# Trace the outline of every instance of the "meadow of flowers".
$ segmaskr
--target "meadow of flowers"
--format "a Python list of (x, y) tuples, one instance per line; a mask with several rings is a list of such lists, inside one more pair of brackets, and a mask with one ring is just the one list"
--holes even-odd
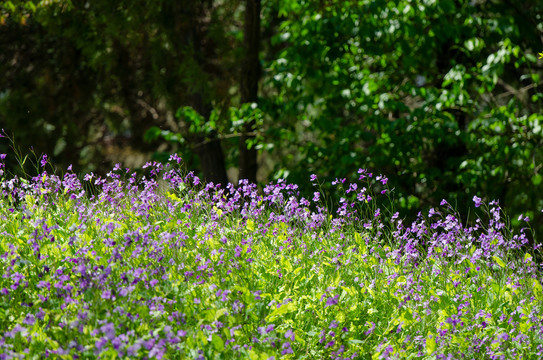
[[(79, 177), (69, 169), (61, 176), (48, 173), (46, 157), (42, 157), (37, 177), (26, 179), (6, 175), (0, 167), (0, 359), (84, 358), (207, 359), (543, 359), (543, 296), (538, 247), (529, 241), (526, 230), (513, 235), (498, 204), (474, 197), (474, 206), (486, 210), (487, 217), (478, 219), (469, 227), (462, 224), (457, 213), (447, 202), (407, 224), (393, 211), (376, 207), (376, 198), (388, 196), (387, 179), (360, 169), (357, 183), (338, 179), (332, 183), (344, 192), (336, 211), (330, 211), (315, 175), (309, 179), (315, 186), (314, 197), (306, 199), (298, 195), (297, 186), (279, 181), (260, 190), (245, 182), (224, 187), (201, 183), (195, 175), (178, 171), (180, 159), (172, 154), (169, 164), (148, 163), (143, 176), (117, 166), (104, 178), (89, 174)], [(96, 187), (92, 195), (85, 192), (86, 184)]]

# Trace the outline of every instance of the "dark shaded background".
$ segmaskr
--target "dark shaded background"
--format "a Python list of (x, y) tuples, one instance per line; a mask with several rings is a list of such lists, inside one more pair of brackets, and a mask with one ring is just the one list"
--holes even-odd
[[(467, 214), (475, 194), (487, 201), (497, 198), (517, 226), (519, 214), (531, 216), (531, 225), (543, 234), (542, 154), (543, 134), (543, 61), (536, 58), (543, 49), (543, 5), (539, 0), (345, 1), (235, 0), (60, 1), (38, 6), (38, 1), (0, 1), (0, 125), (15, 141), (15, 148), (26, 154), (32, 149), (38, 156), (45, 152), (61, 171), (72, 163), (75, 171), (105, 174), (117, 161), (136, 170), (147, 160), (165, 160), (172, 151), (181, 154), (187, 167), (212, 182), (237, 182), (238, 176), (263, 183), (282, 177), (299, 184), (303, 193), (312, 194), (309, 175), (315, 172), (331, 193), (330, 181), (337, 177), (355, 179), (359, 167), (388, 175), (398, 209), (408, 218), (446, 199), (462, 213)], [(0, 153), (9, 153), (7, 166), (12, 174), (22, 174), (8, 141), (0, 141)]]

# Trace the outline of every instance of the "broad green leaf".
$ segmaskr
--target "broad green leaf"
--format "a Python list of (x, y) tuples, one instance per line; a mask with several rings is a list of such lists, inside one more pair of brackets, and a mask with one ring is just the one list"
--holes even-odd
[(505, 268), (506, 266), (506, 265), (502, 259), (497, 256), (492, 256), (493, 259), (500, 267)]
[(213, 333), (211, 342), (212, 342), (214, 348), (219, 352), (223, 352), (224, 350), (224, 342), (222, 338), (218, 335)]
[(246, 227), (249, 231), (253, 232), (255, 228), (255, 224), (253, 220), (252, 219), (248, 219), (246, 223)]
[(543, 299), (543, 288), (539, 280), (536, 279), (532, 279), (532, 286), (534, 294), (539, 300)]
[(427, 337), (426, 338), (426, 353), (429, 355), (433, 354), (435, 352), (436, 348), (436, 344), (435, 335), (434, 335), (430, 332), (429, 332)]

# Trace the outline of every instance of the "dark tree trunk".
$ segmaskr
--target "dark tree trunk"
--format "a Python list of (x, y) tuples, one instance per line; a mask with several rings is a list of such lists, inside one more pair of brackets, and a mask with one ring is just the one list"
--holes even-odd
[[(223, 152), (220, 140), (215, 132), (206, 135), (208, 136), (201, 135), (191, 136), (191, 142), (195, 152), (199, 158), (201, 170), (205, 181), (210, 182), (223, 184), (224, 187), (228, 182)], [(178, 3), (190, 20), (190, 24), (188, 32), (185, 36), (186, 45), (192, 46), (193, 52), (193, 56), (202, 71), (210, 60), (204, 53), (204, 42), (206, 34), (205, 25), (202, 20), (209, 9), (212, 5), (213, 1), (203, 1), (193, 0), (192, 2), (184, 4)], [(209, 119), (212, 110), (211, 97), (208, 90), (208, 85), (198, 86), (189, 97), (189, 105), (206, 119)]]
[[(203, 175), (206, 182), (212, 182), (216, 184), (220, 183), (224, 187), (228, 182), (228, 181), (222, 148), (220, 141), (215, 132), (213, 132), (206, 137), (202, 136), (197, 136), (193, 139), (195, 140), (194, 149), (200, 160), (200, 164)], [(208, 119), (211, 113), (211, 104), (207, 101), (205, 101), (199, 93), (192, 96), (191, 106), (201, 115), (206, 119)]]
[[(244, 48), (245, 52), (241, 70), (241, 103), (250, 103), (257, 102), (258, 98), (258, 84), (260, 77), (260, 64), (259, 57), (260, 35), (260, 24), (261, 0), (246, 0), (244, 31)], [(257, 162), (257, 151), (254, 145), (249, 149), (247, 145), (247, 140), (254, 139), (255, 124), (253, 120), (244, 125), (243, 131), (240, 138), (239, 153), (239, 179), (246, 179), (253, 183), (256, 183), (256, 175), (258, 167)]]

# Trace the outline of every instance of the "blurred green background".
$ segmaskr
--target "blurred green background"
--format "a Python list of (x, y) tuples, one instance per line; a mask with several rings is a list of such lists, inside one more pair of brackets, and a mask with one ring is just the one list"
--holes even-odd
[[(52, 163), (63, 170), (71, 163), (75, 171), (105, 174), (118, 161), (135, 170), (150, 159), (166, 160), (171, 152), (179, 152), (187, 167), (211, 182), (237, 182), (239, 177), (263, 183), (280, 178), (299, 184), (302, 192), (312, 194), (309, 175), (313, 173), (328, 184), (336, 178), (356, 179), (359, 167), (388, 175), (398, 209), (407, 219), (445, 199), (466, 215), (475, 194), (487, 201), (498, 199), (516, 225), (519, 214), (530, 216), (532, 226), (543, 235), (543, 159), (543, 61), (536, 55), (543, 50), (543, 3), (539, 0), (301, 0), (177, 0), (83, 1), (52, 0), (46, 1), (0, 1), (0, 125), (15, 141), (15, 147), (24, 153), (48, 154)], [(0, 141), (0, 153), (13, 154), (9, 141)], [(18, 172), (16, 159), (10, 154), (7, 165), (14, 175)]]

